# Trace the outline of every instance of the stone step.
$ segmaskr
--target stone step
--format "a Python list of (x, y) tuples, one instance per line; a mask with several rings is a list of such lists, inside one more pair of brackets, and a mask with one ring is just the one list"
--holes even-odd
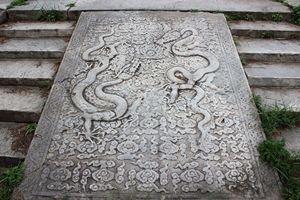
[(27, 131), (27, 126), (30, 124), (23, 123), (1, 122), (0, 123), (0, 166), (3, 167), (13, 166), (18, 164), (19, 162), (24, 160), (27, 153), (28, 148), (33, 135), (33, 133), (26, 133)]
[(59, 66), (59, 60), (40, 60), (35, 60), (0, 60), (0, 85), (23, 86), (41, 86), (39, 87), (51, 86), (55, 75)]
[(244, 21), (240, 20), (238, 21), (231, 21), (230, 24), (231, 33), (236, 36), (243, 36), (255, 38), (299, 38), (300, 36), (300, 26), (285, 22), (261, 21)]
[(262, 99), (264, 104), (269, 105), (271, 106), (276, 104), (279, 105), (284, 105), (290, 108), (294, 111), (296, 112), (300, 112), (300, 89), (298, 88), (280, 88), (276, 87), (272, 88), (268, 87), (253, 87), (251, 89), (254, 95), (260, 95)]
[(12, 86), (10, 87), (0, 86), (0, 121), (11, 122), (36, 122), (38, 121), (44, 105), (48, 95), (48, 91), (39, 88), (33, 87), (20, 87)]
[(21, 59), (25, 58), (44, 59), (49, 59), (62, 58), (68, 43), (68, 38), (11, 38), (9, 39), (5, 38), (1, 38), (0, 43), (0, 59)]
[(247, 61), (254, 60), (252, 61), (271, 62), (279, 62), (277, 61), (284, 62), (300, 62), (300, 40), (295, 39), (293, 40), (289, 40), (267, 39), (252, 39), (240, 38), (237, 47), (237, 49), (241, 58), (245, 58)]
[(8, 22), (10, 23), (2, 24), (0, 27), (0, 37), (27, 37), (31, 38), (46, 37), (70, 37), (72, 34), (74, 28), (75, 22)]
[(276, 63), (270, 62), (268, 63), (249, 63), (245, 66), (245, 70), (250, 86), (264, 87), (300, 87), (300, 63)]
[[(43, 10), (53, 10), (53, 8), (61, 13), (61, 19), (78, 19), (81, 12), (92, 11), (110, 11), (114, 10), (137, 11), (145, 10), (162, 11), (193, 11), (223, 12), (228, 14), (232, 13), (236, 14), (240, 14), (243, 19), (246, 14), (253, 16), (256, 20), (265, 18), (266, 17), (271, 18), (272, 15), (280, 13), (285, 21), (287, 19), (291, 16), (291, 11), (288, 7), (281, 4), (282, 3), (266, 0), (212, 0), (186, 0), (176, 1), (164, 0), (156, 1), (134, 0), (116, 0), (112, 1), (102, 0), (76, 0), (75, 6), (71, 7), (66, 6), (73, 1), (65, 0), (56, 1), (50, 0), (36, 0), (34, 1), (28, 1), (29, 4), (24, 6), (16, 6), (13, 8), (7, 10), (8, 16), (10, 20), (37, 20), (38, 16), (37, 12)], [(9, 0), (3, 7), (8, 5), (10, 2)], [(1, 1), (0, 3), (0, 9), (1, 7)]]

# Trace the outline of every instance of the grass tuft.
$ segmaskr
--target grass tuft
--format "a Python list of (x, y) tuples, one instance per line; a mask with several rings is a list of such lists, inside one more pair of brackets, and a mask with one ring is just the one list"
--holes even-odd
[(29, 3), (28, 4), (27, 0), (13, 0), (7, 7), (7, 9), (10, 9), (16, 6), (28, 5)]
[(292, 112), (291, 108), (290, 108), (285, 105), (280, 105), (276, 104), (272, 106), (267, 107), (266, 105), (262, 104), (262, 101), (260, 96), (255, 96), (254, 95), (253, 100), (258, 110), (259, 115), (260, 115), (262, 126), (267, 137), (268, 138), (272, 139), (272, 137), (273, 133), (278, 132), (279, 127), (280, 128), (284, 128), (285, 127), (290, 128), (294, 127), (297, 120), (298, 116), (296, 113)]
[(23, 171), (25, 167), (24, 163), (20, 163), (20, 164), (14, 167), (7, 169), (2, 176), (0, 180), (0, 199), (3, 200), (10, 200), (11, 198), (12, 193), (14, 189), (14, 188), (18, 187), (23, 179), (24, 173), (23, 175)]
[(280, 127), (294, 127), (298, 119), (297, 114), (292, 112), (287, 106), (280, 106), (276, 105), (272, 107), (268, 107), (262, 103), (260, 96), (254, 96), (253, 101), (256, 106), (261, 119), (262, 126), (267, 136), (267, 140), (263, 142), (258, 146), (258, 150), (260, 154), (260, 159), (267, 162), (270, 166), (277, 170), (280, 179), (283, 185), (282, 193), (284, 197), (289, 200), (300, 200), (300, 162), (299, 160), (300, 154), (292, 156), (287, 150), (284, 140), (278, 141), (273, 138), (273, 134), (277, 133)]

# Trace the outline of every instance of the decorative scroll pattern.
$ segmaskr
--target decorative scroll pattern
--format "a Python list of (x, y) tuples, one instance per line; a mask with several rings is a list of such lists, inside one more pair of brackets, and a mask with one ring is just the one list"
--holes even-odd
[[(81, 56), (70, 79), (62, 82), (67, 92), (61, 108), (61, 113), (40, 173), (35, 195), (44, 194), (56, 194), (62, 191), (74, 195), (80, 194), (95, 195), (114, 190), (124, 193), (138, 192), (154, 194), (169, 195), (185, 198), (198, 198), (200, 191), (203, 195), (214, 192), (251, 198), (264, 196), (258, 173), (253, 148), (260, 139), (253, 139), (258, 122), (248, 122), (244, 113), (253, 108), (240, 107), (249, 100), (249, 90), (241, 91), (236, 86), (232, 77), (232, 70), (227, 64), (226, 50), (220, 38), (220, 34), (209, 17), (191, 17), (179, 19), (175, 22), (152, 17), (131, 16), (129, 20), (125, 21), (119, 18), (107, 17), (99, 19), (91, 14), (91, 20), (80, 52)], [(237, 96), (244, 95), (244, 103)], [(241, 86), (246, 85), (244, 81)]]

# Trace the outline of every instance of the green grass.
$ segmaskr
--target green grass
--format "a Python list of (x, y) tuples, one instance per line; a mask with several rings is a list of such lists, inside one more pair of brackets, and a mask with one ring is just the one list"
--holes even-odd
[(237, 37), (233, 37), (234, 44), (237, 46), (239, 45), (239, 41)]
[(7, 169), (2, 176), (0, 180), (0, 199), (3, 200), (10, 200), (11, 198), (12, 193), (14, 189), (14, 188), (18, 187), (23, 179), (24, 173), (23, 175), (23, 171), (25, 167), (24, 163), (20, 163), (20, 164), (14, 167)]
[(19, 6), (26, 5), (30, 4), (26, 1), (28, 0), (13, 0), (7, 7), (7, 9), (10, 9), (14, 7), (15, 6)]
[(25, 136), (26, 136), (31, 133), (34, 133), (36, 129), (37, 125), (37, 123), (32, 123), (34, 124), (27, 125), (26, 130)]
[(62, 21), (66, 20), (61, 11), (57, 10), (55, 7), (47, 6), (42, 6), (40, 10), (37, 11), (37, 15), (39, 20), (42, 21), (49, 21), (53, 22), (58, 21)]
[(292, 9), (293, 11), (291, 19), (289, 20), (290, 22), (300, 26), (300, 5), (296, 6), (293, 6)]
[(272, 33), (268, 32), (262, 32), (260, 36), (262, 38), (273, 38), (274, 37)]
[(246, 14), (244, 18), (246, 21), (254, 21), (255, 20), (253, 15), (249, 14)]
[(237, 20), (241, 20), (241, 17), (239, 13), (234, 13), (230, 14), (225, 14), (225, 17), (227, 21)]
[(260, 159), (266, 162), (273, 168), (277, 170), (278, 174), (283, 186), (282, 193), (284, 198), (288, 200), (300, 200), (300, 164), (299, 155), (292, 155), (287, 151), (284, 140), (279, 141), (274, 139), (273, 135), (278, 132), (280, 128), (286, 127), (290, 128), (295, 126), (296, 123), (299, 119), (299, 115), (295, 113), (291, 112), (291, 109), (284, 105), (280, 106), (276, 105), (269, 107), (263, 104), (260, 96), (254, 96), (253, 101), (256, 106), (261, 119), (261, 123), (265, 133), (267, 137), (267, 140), (263, 142), (258, 146), (258, 150), (260, 154)]
[(243, 66), (247, 65), (247, 61), (246, 58), (242, 57), (240, 57), (240, 60)]
[(276, 104), (270, 107), (265, 106), (267, 105), (262, 104), (261, 97), (259, 96), (255, 96), (254, 95), (253, 100), (258, 110), (259, 115), (261, 120), (262, 126), (267, 137), (267, 138), (272, 139), (272, 134), (279, 131), (277, 129), (282, 128), (286, 127), (290, 128), (294, 127), (299, 117), (296, 113), (291, 111), (291, 108), (290, 108), (285, 105), (280, 105)]
[(275, 22), (280, 22), (284, 19), (283, 18), (282, 14), (278, 13), (276, 13), (272, 15), (272, 20)]
[(201, 10), (195, 9), (190, 9), (189, 12), (197, 13), (195, 12), (201, 12)]
[(71, 3), (64, 5), (67, 7), (71, 7), (69, 8), (74, 7), (77, 6), (75, 4), (77, 3)]

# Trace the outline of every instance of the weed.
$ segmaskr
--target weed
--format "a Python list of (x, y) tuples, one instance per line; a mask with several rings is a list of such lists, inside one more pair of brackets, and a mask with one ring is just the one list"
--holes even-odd
[(225, 16), (227, 21), (237, 20), (241, 20), (241, 17), (239, 13), (234, 13), (230, 14), (226, 14)]
[(253, 101), (256, 105), (262, 122), (262, 126), (265, 132), (268, 139), (260, 144), (258, 147), (258, 150), (260, 154), (260, 158), (268, 163), (272, 167), (277, 170), (280, 179), (283, 185), (282, 193), (285, 198), (291, 200), (300, 200), (300, 181), (299, 176), (300, 162), (297, 158), (299, 158), (300, 154), (293, 156), (286, 150), (284, 140), (278, 141), (273, 139), (273, 134), (278, 131), (277, 128), (282, 127), (292, 127), (296, 124), (297, 114), (289, 112), (291, 111), (284, 105), (279, 108), (278, 104), (271, 107), (262, 104), (260, 96), (254, 96)]
[(200, 10), (196, 9), (190, 9), (189, 12), (194, 12), (192, 13), (198, 12), (202, 12)]
[(77, 6), (75, 4), (77, 3), (73, 2), (75, 3), (71, 3), (64, 5), (67, 7), (71, 7), (69, 8), (74, 7)]
[(27, 125), (26, 130), (25, 136), (26, 136), (31, 133), (34, 133), (36, 129), (37, 125), (37, 123), (32, 123), (34, 124)]
[(299, 33), (295, 32), (293, 32), (288, 36), (291, 38), (296, 38), (300, 37)]
[(50, 90), (52, 86), (51, 82), (45, 81), (39, 81), (38, 84), (40, 88), (44, 88), (48, 90)]
[(293, 6), (292, 9), (293, 11), (291, 19), (289, 20), (290, 22), (300, 26), (300, 5), (296, 5), (298, 6)]
[(234, 44), (237, 46), (239, 45), (239, 41), (237, 37), (233, 37)]
[(49, 8), (45, 8), (43, 5), (40, 10), (37, 11), (37, 15), (39, 20), (44, 21), (52, 21), (50, 22), (59, 21), (64, 21), (65, 19), (65, 18), (61, 12), (61, 11), (58, 10), (54, 7)]
[(240, 57), (240, 60), (243, 66), (247, 65), (247, 61), (246, 58), (242, 57)]
[(14, 7), (15, 6), (19, 6), (26, 5), (30, 4), (26, 1), (28, 0), (13, 0), (7, 7), (7, 9), (10, 9)]
[(14, 167), (7, 169), (2, 176), (0, 180), (0, 199), (3, 200), (9, 200), (11, 199), (11, 195), (13, 191), (14, 188), (19, 186), (22, 180), (23, 180), (23, 175), (24, 177), (23, 171), (25, 167), (24, 163), (20, 163), (20, 164)]
[(282, 14), (278, 13), (276, 13), (272, 15), (272, 20), (275, 22), (279, 22), (283, 20), (283, 18)]
[(255, 20), (253, 16), (254, 15), (248, 14), (246, 14), (244, 18), (246, 21), (254, 21)]
[(285, 105), (280, 105), (276, 104), (272, 106), (267, 107), (266, 105), (262, 104), (261, 97), (259, 96), (255, 96), (254, 95), (253, 100), (258, 110), (259, 115), (261, 120), (262, 126), (267, 137), (267, 138), (272, 139), (273, 135), (271, 135), (275, 132), (278, 132), (278, 128), (281, 128), (286, 127), (290, 128), (294, 127), (298, 117), (296, 113), (292, 112), (290, 108)]
[(273, 38), (273, 34), (269, 32), (262, 32), (260, 37), (263, 38)]

